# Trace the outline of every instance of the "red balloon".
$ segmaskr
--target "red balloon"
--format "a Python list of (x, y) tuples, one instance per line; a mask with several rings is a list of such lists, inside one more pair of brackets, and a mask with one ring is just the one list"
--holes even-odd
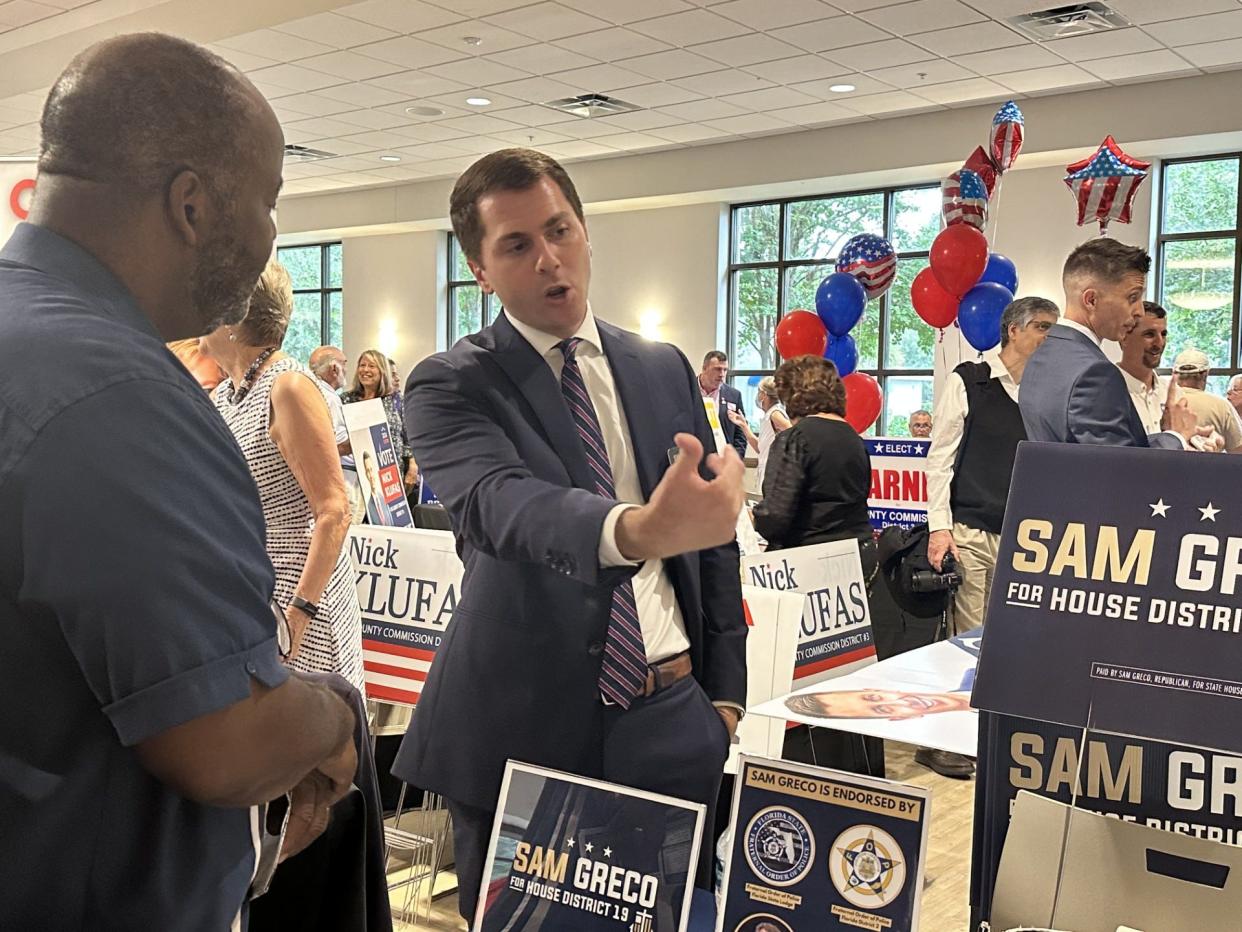
[(867, 430), (878, 418), (882, 409), (883, 397), (878, 381), (872, 376), (864, 372), (856, 371), (842, 380), (846, 396), (846, 408), (845, 419), (860, 434)]
[(985, 236), (976, 228), (968, 224), (956, 224), (943, 229), (932, 244), (930, 255), (930, 267), (941, 287), (952, 296), (960, 298), (979, 281), (986, 267), (988, 256), (988, 244)]
[(911, 298), (914, 309), (921, 319), (934, 328), (943, 328), (952, 324), (957, 317), (959, 300), (944, 290), (935, 277), (933, 270), (929, 267), (918, 273), (911, 285)]
[(983, 181), (990, 198), (995, 187), (998, 175), (998, 169), (990, 154), (980, 145), (974, 150), (963, 164), (963, 168), (972, 170), (979, 174)]
[(792, 310), (778, 322), (775, 332), (774, 343), (781, 357), (787, 359), (802, 355), (822, 356), (827, 346), (828, 338), (828, 331), (818, 315), (806, 310)]

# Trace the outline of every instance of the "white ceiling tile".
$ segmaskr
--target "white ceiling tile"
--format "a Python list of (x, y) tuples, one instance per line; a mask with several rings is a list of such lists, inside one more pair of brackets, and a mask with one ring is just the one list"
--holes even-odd
[(524, 127), (518, 130), (502, 132), (494, 135), (496, 139), (508, 145), (514, 146), (537, 147), (566, 141), (573, 137), (546, 127)]
[(746, 70), (765, 79), (779, 83), (787, 84), (833, 76), (841, 72), (841, 66), (826, 58), (808, 53), (790, 58), (748, 66)]
[(491, 60), (536, 75), (543, 75), (596, 64), (598, 60), (549, 43), (538, 43), (526, 47), (500, 52), (486, 56)]
[(15, 29), (23, 26), (59, 15), (62, 11), (56, 7), (28, 0), (10, 0), (0, 4), (0, 27), (7, 29)]
[(394, 38), (358, 47), (353, 51), (371, 58), (400, 65), (410, 69), (420, 69), (470, 57), (466, 50), (455, 51), (411, 36), (399, 36)]
[(657, 110), (644, 110), (634, 112), (618, 114), (607, 118), (614, 125), (630, 131), (647, 131), (661, 128), (681, 122), (676, 116)]
[(987, 100), (1008, 98), (1013, 94), (1010, 90), (987, 78), (969, 78), (958, 81), (953, 81), (916, 89), (918, 95), (937, 103), (948, 105)]
[(413, 100), (468, 88), (465, 83), (414, 71), (410, 71), (376, 78), (367, 83), (400, 93), (407, 99)]
[(546, 152), (559, 159), (585, 158), (613, 154), (617, 151), (603, 145), (586, 140), (572, 140), (553, 147), (547, 147)]
[(732, 95), (721, 98), (724, 102), (756, 112), (768, 112), (778, 109), (810, 104), (819, 102), (819, 98), (796, 91), (786, 87), (777, 87), (768, 89)]
[(424, 69), (435, 76), (457, 81), (472, 87), (497, 85), (527, 77), (526, 73), (518, 69), (484, 59), (469, 59)]
[(462, 158), (434, 160), (418, 163), (417, 167), (426, 172), (428, 177), (453, 177), (458, 175), (476, 161), (474, 155)]
[(351, 51), (337, 51), (326, 55), (316, 56), (303, 60), (302, 64), (306, 67), (352, 81), (361, 81), (404, 70), (400, 65), (367, 57)]
[(743, 108), (714, 99), (705, 99), (698, 101), (673, 105), (660, 108), (663, 112), (687, 121), (698, 122), (706, 122), (744, 114), (748, 112)]
[[(971, 4), (986, 11), (989, 16), (994, 19), (1002, 19), (1050, 8), (1048, 0), (966, 0)], [(1113, 6), (1112, 0), (1109, 0), (1109, 7)]]
[(471, 134), (486, 134), (492, 132), (509, 131), (519, 128), (517, 123), (484, 114), (472, 114), (467, 116), (441, 121), (437, 124), (450, 129), (461, 130)]
[(391, 103), (399, 103), (410, 98), (398, 91), (392, 91), (388, 88), (375, 86), (373, 83), (357, 82), (333, 87), (325, 87), (320, 93), (337, 101), (354, 104), (355, 107), (384, 107)]
[(1109, 0), (1109, 5), (1131, 23), (1140, 25), (1237, 9), (1237, 0), (1177, 0), (1173, 3), (1168, 0)]
[(668, 51), (622, 60), (619, 64), (650, 77), (662, 80), (672, 80), (712, 71), (719, 70), (719, 63), (682, 49), (675, 49)]
[(842, 106), (863, 115), (873, 115), (938, 109), (942, 106), (907, 91), (891, 91), (885, 93), (853, 97), (842, 101)]
[[(909, 0), (833, 0), (833, 5), (849, 12), (860, 12), (905, 3)], [(989, 0), (989, 2), (1004, 2), (1004, 0)]]
[(379, 130), (386, 130), (400, 125), (408, 120), (408, 116), (404, 119), (380, 109), (373, 109), (368, 108), (353, 110), (337, 115), (337, 118), (349, 123), (356, 124), (358, 129)]
[(790, 123), (807, 126), (858, 119), (858, 114), (838, 104), (827, 102), (813, 104), (773, 111), (773, 116)]
[(467, 18), (468, 14), (461, 14), (416, 0), (367, 0), (361, 3), (336, 9), (338, 14), (388, 29), (397, 33), (410, 33), (446, 25)]
[(320, 94), (304, 93), (282, 96), (272, 102), (284, 110), (309, 116), (326, 116), (341, 113), (353, 109), (351, 104), (326, 97)]
[(712, 12), (744, 24), (758, 30), (768, 30), (818, 20), (836, 11), (821, 0), (781, 0), (777, 3), (770, 0), (733, 0), (712, 7)]
[(1233, 38), (1219, 41), (1179, 47), (1177, 51), (1179, 55), (1198, 67), (1207, 69), (1233, 65), (1242, 62), (1242, 38)]
[(649, 79), (645, 76), (613, 64), (599, 64), (593, 66), (556, 73), (550, 76), (555, 80), (579, 87), (582, 92), (594, 92), (609, 93), (614, 90), (621, 90), (625, 88), (649, 83)]
[(695, 92), (696, 96), (708, 96), (717, 97), (729, 94), (742, 93), (759, 90), (772, 86), (770, 82), (740, 69), (724, 69), (704, 74), (680, 79), (675, 83), (679, 86)]
[(350, 135), (343, 138), (349, 141), (368, 146), (375, 150), (394, 148), (411, 144), (410, 136), (388, 130), (390, 131), (372, 131)]
[(1161, 45), (1139, 28), (1125, 28), (1078, 37), (1056, 40), (1044, 43), (1044, 47), (1060, 55), (1068, 60), (1078, 62), (1092, 59), (1135, 54), (1159, 49)]
[(775, 37), (810, 52), (819, 52), (887, 39), (889, 34), (871, 24), (852, 16), (835, 16), (810, 23), (774, 30), (770, 33)]
[(574, 85), (547, 77), (531, 77), (515, 81), (502, 83), (488, 86), (498, 92), (514, 98), (532, 103), (543, 103), (562, 98), (576, 96), (582, 92)]
[(568, 5), (579, 11), (616, 24), (623, 24), (690, 10), (691, 6), (683, 0), (617, 0), (564, 0)]
[(407, 156), (420, 160), (454, 159), (461, 157), (467, 153), (459, 146), (455, 146), (451, 143), (422, 143), (409, 146), (400, 147), (395, 150), (396, 154)]
[(1040, 46), (1032, 44), (1010, 48), (987, 51), (956, 56), (955, 60), (964, 67), (983, 75), (991, 75), (1019, 70), (1027, 70), (1064, 64), (1064, 60)]
[(37, 92), (30, 92), (17, 94), (0, 100), (0, 105), (11, 111), (26, 115), (34, 119), (38, 119), (42, 113), (47, 90)]
[(862, 18), (895, 34), (904, 36), (976, 22), (987, 18), (960, 0), (914, 0), (898, 5), (874, 9), (861, 13)]
[(718, 129), (701, 124), (693, 123), (683, 123), (653, 130), (652, 134), (674, 143), (683, 144), (708, 140), (718, 139), (729, 134)]
[(1145, 78), (1158, 78), (1173, 73), (1195, 71), (1194, 67), (1178, 54), (1167, 49), (1100, 59), (1084, 63), (1083, 67), (1100, 78), (1114, 82)]
[[(479, 91), (459, 91), (425, 99), (431, 104), (443, 108), (447, 111), (451, 109), (459, 111), (462, 116), (472, 113), (481, 113), (493, 115), (498, 111), (527, 105), (527, 101), (500, 92), (493, 88), (483, 88)], [(487, 98), (491, 103), (480, 108), (467, 103), (467, 97), (473, 97), (476, 93)]]
[(283, 124), (287, 142), (302, 143), (311, 140), (350, 135), (364, 128), (338, 118), (324, 117), (316, 117)]
[(681, 103), (700, 98), (704, 95), (670, 83), (654, 83), (626, 89), (624, 99), (637, 105), (648, 108), (662, 107), (671, 104)]
[(908, 64), (927, 61), (936, 58), (935, 54), (903, 39), (892, 38), (878, 42), (840, 48), (824, 53), (826, 57), (853, 71), (872, 71), (882, 67), (895, 67)]
[(208, 46), (212, 51), (243, 72), (247, 72), (278, 64), (279, 60), (234, 49)]
[(706, 120), (704, 124), (734, 135), (758, 134), (785, 131), (789, 131), (793, 128), (792, 124), (770, 115), (758, 113), (749, 113), (738, 116), (717, 120)]
[(698, 9), (633, 24), (630, 28), (640, 33), (676, 46), (683, 46), (698, 42), (707, 42), (742, 35), (748, 31), (744, 26), (703, 9)]
[(1217, 41), (1242, 37), (1242, 9), (1210, 15), (1174, 20), (1146, 26), (1144, 31), (1169, 47)]
[(570, 40), (566, 40), (563, 45), (571, 50), (601, 61), (613, 61), (645, 55), (667, 50), (671, 48), (668, 44), (625, 28), (612, 28), (574, 37)]
[[(531, 45), (531, 37), (479, 20), (417, 32), (417, 38), (432, 42), (471, 58), (486, 57), (498, 52)], [(467, 36), (482, 39), (478, 46), (467, 45), (462, 39)]]
[(693, 46), (691, 50), (696, 53), (713, 59), (723, 64), (738, 67), (779, 59), (794, 57), (800, 54), (800, 49), (766, 35), (756, 33)]
[(562, 111), (555, 110), (549, 107), (529, 104), (521, 107), (505, 109), (495, 115), (526, 127), (536, 127), (551, 126), (576, 119), (577, 118)]
[(528, 5), (532, 0), (436, 0), (467, 18), (478, 18), (492, 15)]
[(566, 6), (549, 1), (487, 17), (487, 22), (543, 41), (559, 39), (606, 28), (611, 23), (573, 10)]
[[(311, 148), (329, 152), (338, 155), (351, 155), (365, 152), (376, 151), (374, 148), (360, 143), (352, 142), (343, 138), (338, 137), (312, 140), (307, 145)], [(350, 132), (357, 132), (356, 128)]]
[(608, 136), (601, 141), (614, 149), (623, 150), (636, 150), (669, 147), (669, 141), (653, 135), (640, 132), (627, 132)]
[(327, 45), (333, 48), (344, 49), (393, 37), (395, 32), (359, 20), (331, 13), (321, 13), (273, 26), (276, 30)]
[(388, 131), (405, 140), (405, 146), (416, 142), (422, 143), (439, 142), (460, 139), (468, 134), (463, 131), (446, 127), (436, 123), (426, 122), (397, 127), (393, 127)]
[(262, 29), (253, 32), (218, 40), (217, 45), (284, 62), (295, 61), (302, 58), (333, 51), (333, 47), (270, 29)]
[(259, 82), (289, 89), (293, 91), (313, 91), (342, 83), (342, 78), (292, 64), (283, 64), (252, 72), (249, 76), (252, 81)]
[(871, 72), (876, 78), (897, 87), (916, 90), (920, 87), (973, 77), (968, 70), (946, 59), (934, 59), (929, 61), (889, 68), (876, 69)]
[(1057, 66), (1014, 72), (995, 76), (996, 81), (1017, 92), (1028, 93), (1074, 87), (1099, 83), (1097, 78), (1075, 65), (1065, 64)]
[(611, 117), (604, 116), (593, 118), (577, 118), (570, 123), (560, 124), (555, 127), (554, 131), (576, 139), (596, 139), (628, 131), (625, 127), (614, 123)]
[[(822, 100), (838, 103), (849, 94), (859, 95), (886, 92), (894, 89), (892, 85), (879, 80), (870, 75), (859, 73), (851, 73), (814, 81), (802, 82), (790, 85), (794, 89)], [(831, 91), (830, 86), (852, 83), (855, 87), (854, 91), (842, 94)]]
[(992, 49), (1004, 48), (1026, 44), (1030, 40), (994, 20), (922, 33), (911, 37), (911, 41), (941, 56), (947, 57)]

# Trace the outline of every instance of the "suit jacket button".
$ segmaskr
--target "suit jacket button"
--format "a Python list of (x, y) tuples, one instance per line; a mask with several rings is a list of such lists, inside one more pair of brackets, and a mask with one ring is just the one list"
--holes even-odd
[(588, 645), (587, 650), (588, 654), (592, 656), (598, 656), (603, 652), (604, 646), (601, 642), (593, 641)]

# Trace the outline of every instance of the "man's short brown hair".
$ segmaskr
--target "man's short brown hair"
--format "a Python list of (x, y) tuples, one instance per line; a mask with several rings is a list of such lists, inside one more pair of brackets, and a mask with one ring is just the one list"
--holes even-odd
[(545, 177), (555, 182), (571, 205), (579, 221), (585, 223), (582, 205), (572, 181), (562, 166), (553, 158), (535, 150), (522, 148), (510, 148), (494, 152), (478, 160), (459, 177), (450, 196), (450, 217), (453, 229), (463, 252), (472, 261), (479, 262), (484, 231), (478, 210), (478, 202), (484, 196), (495, 191), (523, 191), (532, 187)]
[(1108, 237), (1098, 237), (1084, 243), (1073, 250), (1068, 257), (1063, 268), (1063, 281), (1084, 275), (1103, 283), (1116, 283), (1126, 275), (1135, 271), (1145, 275), (1151, 270), (1151, 257), (1144, 248), (1126, 245)]
[(845, 416), (846, 398), (845, 389), (834, 362), (816, 355), (802, 355), (786, 360), (775, 372), (776, 391), (788, 414), (792, 419), (815, 414), (828, 413)]

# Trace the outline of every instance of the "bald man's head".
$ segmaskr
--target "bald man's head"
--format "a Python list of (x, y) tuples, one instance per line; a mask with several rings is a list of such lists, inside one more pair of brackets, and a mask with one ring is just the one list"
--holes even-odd
[(255, 122), (264, 103), (252, 85), (230, 64), (199, 45), (157, 32), (122, 36), (98, 43), (76, 56), (53, 86), (46, 101), (41, 121), (42, 139), (39, 173), (65, 176), (149, 194), (159, 193), (182, 169), (194, 169), (218, 196), (231, 192), (234, 177), (255, 144)]

